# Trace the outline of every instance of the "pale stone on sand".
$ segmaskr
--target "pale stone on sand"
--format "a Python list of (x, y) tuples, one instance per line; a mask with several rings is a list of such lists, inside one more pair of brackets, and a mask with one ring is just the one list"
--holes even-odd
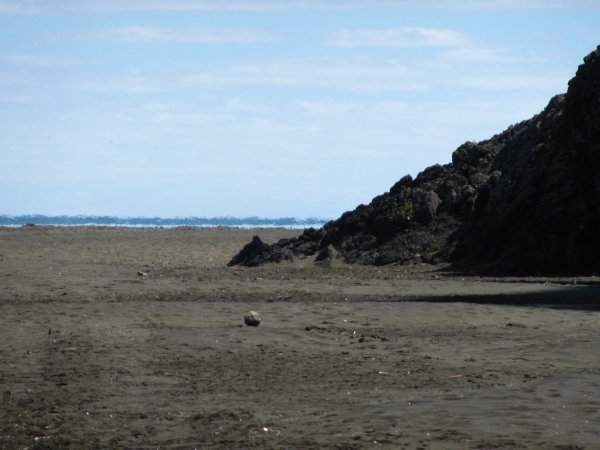
[(259, 325), (261, 321), (260, 315), (255, 311), (250, 311), (245, 315), (244, 319), (244, 323), (249, 326), (255, 326), (255, 327)]

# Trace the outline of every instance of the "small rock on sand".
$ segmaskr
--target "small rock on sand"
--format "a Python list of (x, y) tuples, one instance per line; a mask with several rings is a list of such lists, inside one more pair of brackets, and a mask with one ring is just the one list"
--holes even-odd
[(255, 327), (259, 325), (261, 321), (260, 315), (255, 311), (249, 311), (244, 317), (244, 323), (248, 326), (255, 326)]
[(328, 246), (321, 250), (315, 259), (315, 263), (316, 263), (322, 266), (331, 266), (332, 262), (338, 256), (338, 252), (336, 250), (332, 245), (328, 245)]

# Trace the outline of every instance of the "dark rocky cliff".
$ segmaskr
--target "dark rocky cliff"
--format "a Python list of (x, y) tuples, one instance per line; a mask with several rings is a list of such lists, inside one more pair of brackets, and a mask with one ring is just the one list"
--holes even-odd
[(428, 167), (414, 179), (406, 175), (386, 193), (373, 199), (369, 205), (361, 205), (320, 229), (307, 229), (298, 237), (267, 245), (257, 237), (234, 257), (230, 263), (251, 266), (318, 254), (317, 260), (329, 259), (334, 250), (348, 262), (379, 265), (393, 263), (406, 264), (423, 262), (434, 263), (449, 261), (467, 262), (485, 270), (517, 273), (592, 272), (600, 269), (600, 137), (600, 45), (596, 51), (587, 56), (569, 85), (568, 93), (553, 98), (543, 112), (485, 141), (465, 143), (452, 153), (452, 163)]
[(587, 56), (571, 81), (566, 95), (555, 97), (543, 113), (529, 125), (525, 139), (511, 141), (495, 158), (492, 168), (503, 175), (486, 186), (485, 201), (481, 202), (477, 220), (468, 228), (469, 232), (463, 240), (462, 252), (454, 257), (477, 262), (489, 262), (492, 268), (519, 273), (536, 272), (556, 272), (591, 273), (600, 269), (600, 48)]

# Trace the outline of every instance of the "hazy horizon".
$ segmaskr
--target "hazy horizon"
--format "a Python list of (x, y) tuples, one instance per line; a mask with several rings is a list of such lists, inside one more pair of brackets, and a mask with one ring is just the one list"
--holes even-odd
[(449, 162), (453, 150), (465, 141), (485, 139), (541, 111), (553, 95), (565, 92), (582, 58), (598, 45), (599, 3), (587, 0), (492, 0), (484, 3), (467, 0), (390, 1), (314, 0), (293, 1), (135, 0), (40, 0), (0, 1), (0, 183), (0, 215), (101, 215), (159, 217), (336, 217), (386, 191), (406, 173), (415, 175), (429, 165)]

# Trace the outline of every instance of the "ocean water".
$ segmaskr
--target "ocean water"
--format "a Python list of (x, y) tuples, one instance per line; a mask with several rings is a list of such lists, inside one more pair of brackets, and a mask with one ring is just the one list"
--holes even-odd
[(249, 228), (260, 227), (273, 227), (296, 228), (300, 229), (312, 227), (318, 228), (324, 225), (330, 219), (316, 218), (312, 217), (303, 219), (290, 217), (280, 218), (240, 217), (214, 217), (210, 218), (200, 217), (176, 217), (172, 218), (160, 217), (130, 217), (96, 216), (81, 215), (73, 216), (64, 215), (58, 216), (32, 215), (20, 215), (16, 216), (0, 215), (0, 226), (18, 227), (30, 224), (52, 226), (101, 226), (124, 227), (163, 227), (167, 228), (188, 226), (195, 227), (212, 227), (223, 226)]

